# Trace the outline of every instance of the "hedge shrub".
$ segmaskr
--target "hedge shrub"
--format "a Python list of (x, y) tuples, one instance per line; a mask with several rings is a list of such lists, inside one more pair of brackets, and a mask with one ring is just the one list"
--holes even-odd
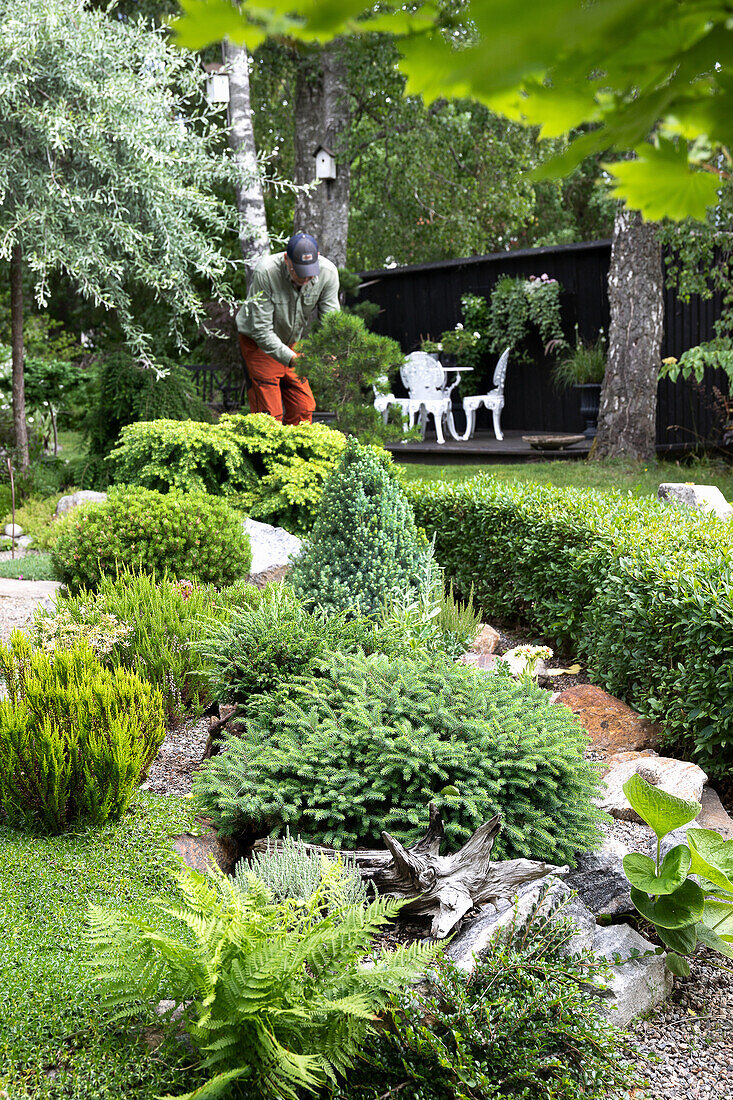
[(283, 526), (296, 533), (308, 531), (314, 522), (325, 481), (337, 463), (346, 442), (343, 434), (319, 424), (283, 425), (268, 414), (223, 415), (217, 424), (159, 420), (132, 425), (121, 432), (120, 441), (108, 460), (115, 480), (165, 492), (175, 489), (190, 491), (204, 490), (213, 494), (236, 495), (238, 505), (253, 518)]
[(251, 548), (240, 517), (222, 500), (203, 494), (160, 493), (142, 488), (120, 488), (110, 492), (107, 502), (81, 505), (59, 522), (52, 545), (52, 558), (58, 575), (73, 590), (97, 587), (104, 573), (115, 574), (124, 567), (150, 573), (167, 574), (175, 578), (219, 585), (228, 584), (247, 574), (251, 561)]
[(588, 737), (568, 710), (551, 704), (549, 694), (530, 682), (515, 682), (508, 674), (478, 675), (475, 670), (427, 654), (410, 658), (333, 654), (317, 679), (305, 676), (272, 693), (253, 697), (244, 713), (245, 728), (241, 736), (228, 735), (222, 753), (204, 762), (193, 787), (218, 826), (228, 833), (260, 836), (289, 827), (293, 834), (338, 847), (377, 846), (385, 828), (407, 844), (425, 832), (429, 801), (435, 801), (444, 813), (448, 841), (456, 848), (482, 823), (498, 812), (502, 814), (503, 830), (494, 848), (496, 858), (530, 856), (563, 864), (578, 850), (592, 848), (599, 838), (596, 823), (603, 816), (591, 802), (599, 783), (597, 768), (583, 758)]
[(290, 580), (296, 594), (311, 599), (327, 610), (375, 614), (388, 599), (405, 594), (418, 595), (433, 583), (435, 572), (431, 549), (423, 532), (417, 529), (412, 510), (389, 465), (389, 457), (359, 444), (351, 437), (340, 462), (326, 484), (317, 519), (304, 551), (293, 565)]
[(436, 556), (464, 594), (473, 582), (476, 603), (489, 615), (523, 619), (563, 645), (572, 646), (586, 659), (595, 681), (625, 699), (646, 716), (660, 721), (671, 746), (690, 754), (712, 775), (724, 775), (733, 759), (733, 525), (671, 503), (622, 495), (517, 484), (506, 486), (484, 475), (461, 485), (412, 486), (407, 490), (418, 520), (436, 540)]
[(35, 648), (26, 636), (15, 631), (8, 646), (0, 645), (0, 668), (9, 697), (0, 701), (0, 815), (4, 823), (57, 834), (77, 822), (100, 823), (123, 814), (140, 780), (144, 777), (164, 737), (162, 697), (156, 688), (124, 669), (105, 670), (90, 648), (82, 643), (50, 654)]

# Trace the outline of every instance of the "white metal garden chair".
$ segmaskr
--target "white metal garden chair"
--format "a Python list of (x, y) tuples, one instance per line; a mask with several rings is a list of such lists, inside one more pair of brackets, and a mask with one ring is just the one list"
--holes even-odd
[(492, 412), (494, 433), (497, 440), (503, 439), (500, 422), (501, 415), (504, 405), (504, 388), (510, 348), (506, 348), (498, 361), (493, 374), (493, 389), (487, 394), (469, 396), (463, 399), (463, 409), (466, 416), (466, 429), (462, 438), (465, 442), (472, 437), (475, 429), (475, 418), (476, 412), (482, 405)]
[(450, 393), (458, 381), (449, 387), (445, 385), (445, 371), (438, 359), (424, 352), (417, 352), (408, 354), (400, 371), (402, 381), (409, 394), (407, 413), (410, 429), (414, 426), (415, 418), (419, 415), (421, 436), (425, 436), (428, 415), (433, 416), (438, 444), (443, 444), (445, 440), (443, 432), (443, 420), (447, 419), (449, 426), (452, 420)]
[(390, 406), (395, 405), (399, 407), (404, 420), (408, 415), (409, 398), (397, 398), (390, 392), (389, 385), (389, 379), (385, 376), (381, 376), (372, 386), (374, 394), (374, 407), (378, 413), (382, 416), (383, 423), (387, 425)]

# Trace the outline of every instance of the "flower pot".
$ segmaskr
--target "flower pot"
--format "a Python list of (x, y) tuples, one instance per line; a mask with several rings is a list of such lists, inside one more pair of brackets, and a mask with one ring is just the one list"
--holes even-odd
[(586, 438), (594, 438), (597, 432), (597, 425), (600, 403), (601, 383), (586, 383), (577, 385), (573, 387), (580, 392), (580, 412), (585, 421), (585, 427), (584, 434)]

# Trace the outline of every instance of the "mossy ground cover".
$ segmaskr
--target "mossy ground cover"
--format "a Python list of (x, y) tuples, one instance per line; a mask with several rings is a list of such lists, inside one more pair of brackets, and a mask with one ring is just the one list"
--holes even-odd
[(15, 1100), (151, 1100), (157, 1096), (191, 1090), (203, 1080), (191, 1066), (194, 1056), (173, 1037), (151, 1050), (135, 1023), (113, 1025), (101, 1008), (85, 929), (89, 903), (129, 908), (149, 917), (152, 898), (171, 893), (172, 835), (191, 829), (194, 812), (190, 800), (140, 792), (122, 821), (46, 838), (0, 827), (0, 1006), (0, 1088)]
[(639, 497), (656, 494), (660, 482), (692, 482), (717, 485), (727, 500), (733, 500), (733, 467), (727, 462), (707, 458), (682, 463), (674, 462), (658, 462), (640, 463), (618, 459), (607, 460), (600, 462), (556, 460), (509, 464), (485, 464), (481, 465), (455, 464), (435, 465), (406, 463), (397, 465), (399, 476), (404, 484), (416, 481), (465, 481), (479, 474), (489, 474), (498, 481), (504, 483), (529, 482), (560, 487), (571, 487), (607, 491), (615, 489)]

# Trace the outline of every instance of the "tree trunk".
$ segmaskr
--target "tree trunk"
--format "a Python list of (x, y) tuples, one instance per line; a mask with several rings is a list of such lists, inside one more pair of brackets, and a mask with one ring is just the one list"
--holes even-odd
[(29, 456), (24, 387), (23, 293), (22, 284), (22, 251), (20, 245), (16, 244), (12, 248), (10, 271), (11, 299), (11, 338), (12, 360), (12, 398), (15, 444), (21, 468), (26, 470), (29, 465)]
[(229, 105), (229, 143), (234, 155), (234, 160), (239, 172), (240, 180), (235, 188), (240, 220), (239, 238), (246, 266), (248, 283), (254, 267), (259, 259), (270, 252), (263, 189), (257, 161), (256, 150), (252, 120), (249, 75), (249, 62), (246, 48), (227, 41), (222, 46), (223, 58), (229, 73), (230, 100)]
[(348, 122), (348, 96), (345, 64), (337, 41), (324, 48), (307, 53), (298, 59), (295, 107), (295, 184), (311, 183), (315, 178), (315, 151), (320, 146), (324, 146), (334, 153), (337, 163), (335, 180), (321, 180), (311, 192), (297, 192), (293, 230), (309, 232), (318, 240), (320, 253), (328, 257), (338, 266), (345, 266), (348, 229), (350, 169), (343, 142)]
[(643, 222), (638, 212), (620, 208), (616, 216), (608, 283), (611, 318), (608, 351), (608, 360), (601, 396), (597, 435), (591, 453), (593, 459), (624, 456), (640, 460), (652, 459), (655, 454), (657, 389), (664, 316), (662, 259), (656, 224)]

